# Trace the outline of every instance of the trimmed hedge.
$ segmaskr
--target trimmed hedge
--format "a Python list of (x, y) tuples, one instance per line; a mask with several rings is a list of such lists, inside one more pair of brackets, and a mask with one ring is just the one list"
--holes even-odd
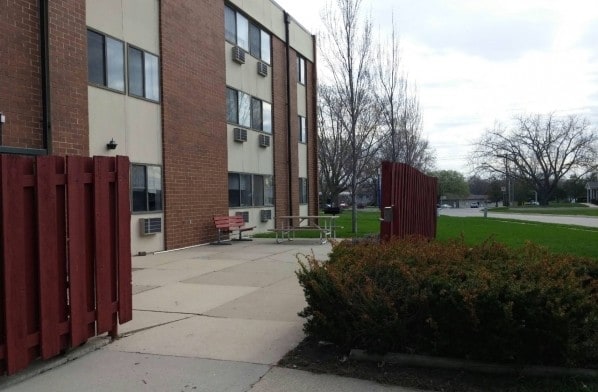
[(353, 243), (343, 242), (334, 247), (328, 262), (320, 262), (309, 256), (297, 274), (309, 305), (299, 314), (307, 319), (303, 330), (310, 336), (335, 343), (346, 348), (361, 348), (375, 353), (396, 352), (427, 354), (505, 363), (581, 366), (598, 367), (598, 264), (592, 260), (553, 254), (533, 243), (515, 250), (490, 240), (472, 248), (461, 241), (443, 243), (416, 238), (380, 244), (372, 242)]

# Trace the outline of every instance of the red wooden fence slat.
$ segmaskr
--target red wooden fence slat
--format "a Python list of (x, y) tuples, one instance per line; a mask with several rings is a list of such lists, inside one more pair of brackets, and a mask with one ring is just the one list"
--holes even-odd
[(110, 281), (111, 277), (110, 270), (111, 265), (110, 254), (111, 231), (110, 222), (110, 202), (107, 196), (109, 192), (108, 173), (108, 157), (94, 157), (94, 205), (95, 227), (96, 291), (97, 333), (99, 334), (110, 331), (113, 327), (111, 305), (111, 288)]
[(87, 320), (87, 312), (89, 307), (88, 262), (91, 258), (89, 254), (92, 250), (89, 243), (89, 235), (85, 219), (87, 211), (87, 203), (85, 177), (86, 158), (80, 157), (67, 157), (67, 171), (68, 175), (67, 192), (67, 208), (69, 235), (68, 245), (70, 306), (71, 318), (71, 346), (75, 347), (85, 342), (90, 336), (90, 325)]
[(394, 236), (402, 238), (408, 235), (419, 234), (433, 239), (436, 232), (436, 212), (437, 180), (424, 174), (409, 166), (401, 163), (383, 162), (381, 172), (382, 181), (381, 196), (382, 208), (393, 206), (393, 222), (381, 222), (380, 238), (385, 241)]
[[(60, 274), (61, 270), (60, 263), (65, 261), (59, 254), (59, 245), (57, 240), (59, 229), (57, 210), (58, 200), (55, 174), (57, 157), (38, 157), (36, 161), (36, 183), (37, 193), (36, 197), (38, 226), (37, 231), (38, 236), (40, 287), (40, 323), (41, 353), (43, 360), (59, 354), (61, 348), (59, 327), (60, 319), (60, 291), (65, 288), (61, 286), (62, 280)], [(59, 233), (65, 239), (66, 233)]]
[(0, 372), (14, 373), (26, 367), (36, 358), (49, 358), (60, 353), (63, 349), (80, 345), (96, 334), (108, 331), (114, 336), (117, 331), (118, 320), (123, 323), (132, 319), (132, 304), (129, 187), (129, 161), (127, 157), (109, 158), (67, 157), (43, 157), (37, 158), (0, 155), (0, 304)]
[(131, 235), (130, 226), (131, 214), (129, 198), (129, 169), (130, 165), (128, 157), (122, 156), (116, 157), (117, 167), (117, 182), (118, 212), (118, 231), (117, 240), (119, 274), (118, 285), (119, 292), (118, 296), (119, 304), (119, 324), (132, 320), (132, 297), (131, 242)]
[(24, 208), (23, 204), (24, 196), (22, 181), (22, 175), (24, 163), (23, 158), (15, 156), (1, 156), (2, 188), (3, 232), (2, 244), (4, 267), (4, 298), (6, 337), (6, 367), (9, 374), (25, 368), (29, 362), (27, 338), (28, 327), (27, 322), (27, 295), (25, 291), (27, 287), (26, 271), (24, 261), (26, 257), (23, 241), (25, 236), (23, 218)]

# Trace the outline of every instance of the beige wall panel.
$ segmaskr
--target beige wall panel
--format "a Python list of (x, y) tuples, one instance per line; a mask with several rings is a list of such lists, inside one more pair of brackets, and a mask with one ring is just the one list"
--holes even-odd
[[(90, 155), (127, 155), (132, 162), (161, 164), (162, 160), (161, 147), (161, 131), (160, 106), (156, 104), (98, 88), (89, 85), (88, 89), (89, 105), (89, 125)], [(106, 145), (113, 138), (118, 145), (115, 150), (107, 150)]]
[(139, 220), (142, 218), (150, 218), (161, 217), (163, 228), (164, 226), (164, 219), (163, 214), (160, 213), (156, 214), (135, 214), (131, 216), (131, 251), (134, 256), (140, 252), (156, 252), (164, 249), (164, 239), (163, 232), (145, 236), (140, 234), (140, 224)]
[(245, 173), (258, 174), (273, 175), (273, 142), (271, 134), (270, 147), (259, 147), (259, 137), (260, 133), (255, 131), (247, 130), (247, 142), (234, 142), (234, 133), (233, 129), (235, 126), (229, 124), (227, 127), (228, 153), (228, 171)]
[(290, 25), (289, 38), (291, 48), (292, 47), (304, 57), (308, 59), (309, 61), (314, 62), (313, 39), (311, 34), (309, 33), (293, 20)]
[[(123, 20), (124, 30), (124, 35), (125, 39), (128, 43), (139, 47), (159, 56), (159, 0), (123, 0), (124, 14)], [(103, 1), (98, 1), (98, 3), (103, 3)]]
[(302, 116), (305, 117), (307, 116), (307, 99), (306, 86), (298, 83), (297, 86), (297, 114)]
[(122, 40), (124, 40), (122, 11), (123, 7), (123, 0), (86, 0), (86, 22), (89, 27), (100, 31)]
[(228, 86), (249, 94), (260, 99), (270, 103), (272, 102), (272, 68), (268, 65), (268, 75), (264, 77), (257, 73), (257, 64), (259, 60), (255, 58), (248, 53), (245, 56), (245, 64), (238, 64), (232, 60), (232, 45), (226, 41), (225, 53), (226, 57), (226, 81)]
[(136, 98), (128, 97), (126, 100), (126, 126), (127, 132), (126, 136), (127, 150), (131, 162), (147, 163), (158, 164), (162, 164), (162, 142), (160, 105)]
[[(125, 102), (127, 98), (125, 95), (116, 93), (91, 86), (88, 86), (89, 142), (90, 156), (99, 155), (107, 156), (124, 155), (129, 155), (127, 149)], [(105, 145), (113, 138), (118, 145), (116, 150), (108, 150)]]

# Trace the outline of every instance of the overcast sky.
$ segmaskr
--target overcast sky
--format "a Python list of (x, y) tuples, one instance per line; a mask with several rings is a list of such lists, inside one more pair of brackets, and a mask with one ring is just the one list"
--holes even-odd
[[(416, 82), (424, 118), (424, 134), (437, 152), (437, 169), (453, 169), (469, 176), (470, 170), (465, 159), (471, 145), (485, 129), (492, 128), (496, 120), (507, 124), (514, 115), (525, 113), (579, 114), (587, 117), (595, 128), (598, 124), (598, 0), (364, 0), (363, 12), (371, 15), (375, 30), (383, 34), (389, 27), (393, 11), (400, 38), (402, 58), (411, 81)], [(320, 30), (320, 9), (325, 5), (325, 0), (274, 0), (314, 34)]]

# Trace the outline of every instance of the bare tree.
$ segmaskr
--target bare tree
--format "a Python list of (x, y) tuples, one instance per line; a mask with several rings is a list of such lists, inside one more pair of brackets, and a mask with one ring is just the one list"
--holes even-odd
[(331, 102), (338, 106), (333, 112), (340, 127), (344, 131), (350, 146), (349, 188), (352, 204), (352, 232), (356, 233), (356, 193), (363, 169), (369, 166), (370, 161), (374, 159), (377, 151), (376, 134), (378, 130), (378, 111), (375, 103), (373, 78), (371, 73), (373, 60), (372, 45), (372, 25), (371, 20), (360, 15), (362, 0), (335, 0), (334, 6), (329, 2), (325, 8), (322, 17), (324, 31), (320, 40), (323, 60), (331, 79), (328, 87), (335, 98)]
[(318, 149), (320, 177), (320, 187), (323, 199), (338, 205), (338, 198), (341, 193), (349, 189), (351, 175), (351, 145), (344, 128), (342, 124), (341, 116), (342, 116), (340, 104), (337, 96), (330, 87), (324, 86), (319, 86), (318, 125)]
[(432, 169), (435, 163), (435, 155), (428, 141), (422, 137), (423, 121), (416, 89), (409, 90), (407, 76), (402, 73), (399, 40), (397, 36), (393, 16), (392, 21), (392, 29), (388, 41), (379, 45), (376, 68), (378, 89), (377, 99), (382, 115), (381, 125), (386, 129), (380, 141), (381, 147), (380, 151), (381, 159), (405, 163), (424, 171)]
[(590, 128), (590, 124), (586, 119), (574, 115), (560, 118), (551, 113), (547, 115), (521, 115), (515, 118), (514, 125), (510, 130), (497, 124), (493, 129), (487, 131), (476, 144), (470, 158), (475, 170), (502, 175), (510, 179), (525, 181), (537, 192), (540, 204), (546, 205), (557, 188), (560, 180), (570, 172), (582, 176), (596, 169), (598, 156), (596, 147), (597, 135)]

